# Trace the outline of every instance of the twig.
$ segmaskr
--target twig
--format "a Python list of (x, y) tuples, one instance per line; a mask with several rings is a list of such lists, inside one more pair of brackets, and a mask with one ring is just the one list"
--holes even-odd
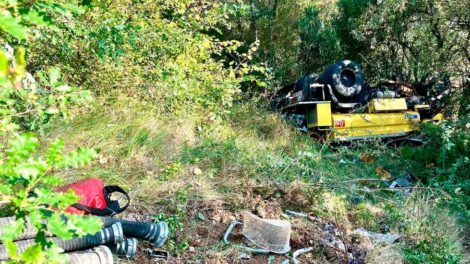
[(12, 5), (5, 6), (0, 8), (0, 10), (3, 10), (1, 11), (16, 7), (18, 5), (14, 4)]

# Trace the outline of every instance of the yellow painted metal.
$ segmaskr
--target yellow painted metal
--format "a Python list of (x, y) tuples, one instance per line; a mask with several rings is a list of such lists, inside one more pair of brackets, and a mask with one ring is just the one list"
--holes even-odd
[(326, 136), (326, 140), (339, 141), (385, 137), (401, 136), (420, 129), (420, 122), (433, 122), (438, 123), (445, 119), (442, 114), (437, 114), (431, 119), (422, 120), (418, 110), (429, 107), (429, 105), (416, 105), (413, 110), (408, 110), (405, 99), (401, 98), (387, 98), (385, 99), (374, 99), (370, 101), (369, 108), (369, 113), (332, 113), (330, 102), (326, 101), (311, 102), (312, 107), (307, 109), (306, 115), (308, 127), (318, 131), (327, 131)]
[(307, 109), (307, 114), (306, 112), (307, 119), (307, 123), (309, 128), (315, 128), (322, 129), (326, 128), (329, 129), (332, 125), (332, 121), (331, 102), (329, 101), (317, 101), (313, 103), (311, 108)]
[(325, 103), (317, 104), (316, 111), (316, 117), (317, 123), (316, 125), (320, 127), (330, 127), (332, 126), (332, 122), (331, 103), (329, 102), (327, 103)]
[(423, 122), (432, 122), (438, 124), (445, 120), (445, 118), (443, 114), (441, 113), (439, 113), (435, 115), (430, 119), (424, 119)]
[(418, 111), (418, 109), (426, 109), (430, 108), (430, 105), (424, 104), (422, 105), (415, 105), (414, 107), (415, 111)]
[(407, 110), (407, 106), (406, 101), (404, 98), (382, 98), (378, 99), (372, 99), (369, 104), (369, 112), (372, 113), (376, 112), (397, 111), (403, 111)]
[(436, 114), (432, 119), (434, 121), (444, 121), (445, 119), (444, 114), (440, 113)]
[(348, 114), (333, 114), (332, 117), (334, 127), (328, 135), (328, 140), (349, 140), (365, 138), (382, 137), (395, 136), (404, 135), (412, 131), (417, 130), (420, 122), (420, 116), (418, 112), (412, 111), (405, 111), (403, 112), (394, 113)]

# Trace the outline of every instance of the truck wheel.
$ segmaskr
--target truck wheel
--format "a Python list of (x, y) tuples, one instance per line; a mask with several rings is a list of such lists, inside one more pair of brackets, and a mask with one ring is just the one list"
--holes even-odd
[(339, 62), (328, 67), (322, 76), (322, 82), (331, 86), (336, 96), (340, 98), (354, 98), (360, 94), (363, 87), (364, 77), (359, 65), (351, 61), (347, 60), (344, 60)]
[(310, 85), (318, 81), (319, 77), (317, 74), (309, 74), (307, 75), (306, 75), (300, 79), (299, 79), (295, 85), (295, 92), (302, 91), (303, 97), (304, 98), (308, 100), (312, 99), (312, 94), (310, 90)]

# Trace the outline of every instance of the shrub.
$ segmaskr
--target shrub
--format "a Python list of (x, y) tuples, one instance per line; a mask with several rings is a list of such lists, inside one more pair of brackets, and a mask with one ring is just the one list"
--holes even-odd
[(402, 147), (402, 158), (408, 159), (412, 166), (415, 176), (424, 183), (434, 188), (442, 189), (454, 198), (448, 203), (453, 209), (454, 213), (458, 215), (461, 220), (468, 222), (468, 217), (470, 214), (470, 181), (467, 176), (470, 175), (470, 135), (463, 118), (461, 121), (447, 121), (437, 126), (432, 124), (426, 125), (421, 135), (426, 139), (426, 144), (421, 147)]
[[(13, 55), (13, 48), (6, 44), (11, 51), (0, 51), (0, 209), (0, 216), (15, 216), (15, 221), (2, 228), (0, 240), (6, 247), (12, 261), (19, 263), (64, 263), (64, 255), (60, 255), (61, 249), (46, 240), (48, 234), (64, 239), (96, 232), (102, 227), (99, 219), (69, 215), (66, 220), (61, 217), (66, 207), (78, 201), (73, 192), (63, 193), (54, 192), (54, 188), (62, 183), (62, 179), (54, 175), (61, 169), (82, 166), (90, 162), (97, 154), (91, 149), (81, 149), (67, 154), (63, 153), (63, 142), (58, 140), (51, 144), (44, 154), (40, 155), (38, 139), (30, 134), (20, 134), (17, 130), (38, 130), (54, 116), (67, 116), (70, 105), (90, 98), (90, 93), (68, 85), (61, 81), (61, 73), (58, 67), (47, 67), (45, 71), (40, 71), (36, 73), (39, 78), (39, 83), (26, 70), (25, 48), (19, 47)], [(59, 3), (48, 1), (9, 1), (7, 5), (2, 4), (0, 15), (0, 42), (25, 43), (36, 27), (46, 27), (52, 30), (57, 29), (51, 21), (51, 16), (58, 15), (68, 17), (71, 12), (78, 12), (77, 6), (69, 3)], [(27, 220), (38, 230), (35, 240), (35, 244), (29, 247), (21, 254), (16, 253), (16, 246), (13, 241), (25, 231)]]
[[(0, 157), (0, 198), (3, 205), (0, 209), (0, 215), (16, 215), (16, 221), (3, 228), (0, 239), (7, 248), (12, 260), (16, 262), (35, 263), (46, 263), (63, 261), (59, 254), (60, 250), (56, 245), (46, 242), (46, 233), (66, 239), (99, 231), (102, 223), (97, 219), (69, 215), (66, 221), (61, 216), (67, 206), (77, 202), (77, 198), (73, 192), (61, 193), (53, 191), (54, 187), (61, 184), (63, 180), (53, 175), (60, 169), (83, 166), (91, 161), (96, 155), (93, 150), (82, 149), (66, 154), (62, 152), (63, 142), (59, 140), (50, 145), (44, 156), (39, 156), (37, 152), (39, 146), (38, 139), (28, 134), (16, 135), (15, 139), (10, 142), (8, 147), (1, 146), (5, 154)], [(16, 247), (13, 240), (22, 234), (25, 229), (28, 218), (38, 231), (36, 238), (36, 244), (30, 247), (21, 255), (16, 254)]]

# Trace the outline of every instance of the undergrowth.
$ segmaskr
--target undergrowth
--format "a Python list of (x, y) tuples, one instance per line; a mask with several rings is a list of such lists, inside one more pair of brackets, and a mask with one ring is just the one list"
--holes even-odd
[[(94, 166), (63, 175), (99, 176), (109, 183), (116, 183), (128, 188), (136, 206), (158, 208), (158, 213), (149, 213), (153, 219), (169, 221), (172, 236), (167, 247), (175, 254), (181, 254), (188, 249), (188, 238), (185, 233), (185, 229), (199, 220), (190, 214), (188, 202), (194, 200), (221, 199), (235, 210), (244, 210), (243, 205), (238, 202), (237, 197), (246, 195), (245, 183), (254, 181), (264, 186), (280, 186), (278, 191), (272, 194), (282, 200), (285, 208), (313, 213), (323, 218), (333, 220), (349, 231), (361, 227), (376, 232), (390, 232), (402, 235), (401, 256), (409, 263), (458, 263), (462, 258), (461, 233), (463, 226), (457, 223), (458, 219), (451, 206), (455, 197), (440, 189), (433, 189), (426, 186), (413, 162), (405, 158), (403, 151), (409, 151), (410, 146), (392, 147), (383, 141), (369, 142), (332, 146), (317, 142), (296, 131), (279, 116), (256, 103), (237, 104), (225, 118), (212, 120), (199, 116), (190, 117), (194, 121), (164, 118), (153, 113), (151, 106), (126, 98), (121, 98), (112, 106), (102, 105), (98, 110), (83, 114), (68, 124), (58, 124), (49, 128), (48, 138), (64, 137), (67, 146), (82, 145), (95, 147), (99, 152), (99, 159)], [(390, 181), (375, 171), (380, 166), (394, 177), (413, 175), (417, 189), (409, 194), (399, 191), (388, 191)], [(372, 159), (362, 161), (364, 154)], [(425, 147), (411, 149), (421, 152)]]

